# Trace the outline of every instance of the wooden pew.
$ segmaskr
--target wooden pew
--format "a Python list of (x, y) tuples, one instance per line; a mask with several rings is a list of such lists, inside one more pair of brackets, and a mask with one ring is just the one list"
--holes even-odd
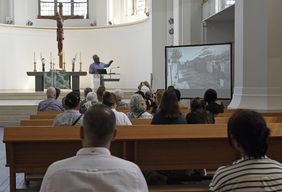
[(42, 114), (32, 115), (31, 114), (30, 119), (53, 119), (59, 114), (53, 113), (49, 114)]
[[(227, 139), (226, 125), (217, 125), (150, 125), (118, 126), (118, 131), (117, 138), (112, 144), (111, 150), (112, 154), (117, 156), (134, 162), (140, 166), (142, 170), (165, 170), (186, 169), (199, 168), (216, 169), (221, 166), (229, 164), (240, 156), (229, 146)], [(79, 127), (8, 127), (4, 129), (4, 137), (3, 141), (6, 145), (6, 150), (7, 166), (10, 167), (10, 187), (11, 191), (15, 191), (15, 174), (20, 172), (33, 173), (45, 172), (48, 166), (55, 161), (75, 155), (77, 151), (81, 146), (79, 135)], [(282, 124), (270, 124), (271, 131), (272, 135), (270, 139), (270, 147), (268, 155), (272, 158), (282, 162), (282, 154), (279, 152), (282, 145)]]
[(21, 120), (20, 122), (20, 126), (52, 126), (53, 124), (53, 119), (31, 119), (29, 120)]

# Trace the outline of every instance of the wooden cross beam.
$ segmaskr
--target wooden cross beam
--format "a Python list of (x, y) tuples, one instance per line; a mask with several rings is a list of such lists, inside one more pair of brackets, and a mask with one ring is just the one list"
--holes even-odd
[(63, 45), (64, 35), (63, 24), (64, 20), (73, 19), (82, 19), (85, 17), (81, 16), (63, 16), (63, 4), (61, 3), (59, 3), (59, 13), (56, 9), (55, 12), (55, 16), (40, 16), (37, 18), (42, 19), (47, 19), (56, 20), (57, 24), (57, 36), (58, 48), (59, 64), (59, 68), (63, 69)]

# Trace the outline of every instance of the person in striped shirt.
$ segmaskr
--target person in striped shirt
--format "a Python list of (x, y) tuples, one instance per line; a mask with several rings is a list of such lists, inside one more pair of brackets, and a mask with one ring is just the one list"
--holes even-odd
[(270, 132), (263, 117), (257, 112), (249, 110), (237, 110), (228, 121), (228, 139), (233, 148), (241, 154), (242, 158), (234, 162), (232, 165), (220, 167), (216, 172), (209, 186), (210, 191), (217, 191), (215, 192), (242, 191), (247, 192), (251, 191), (255, 192), (266, 191), (282, 191), (282, 164), (267, 157), (266, 154), (268, 147), (268, 139)]

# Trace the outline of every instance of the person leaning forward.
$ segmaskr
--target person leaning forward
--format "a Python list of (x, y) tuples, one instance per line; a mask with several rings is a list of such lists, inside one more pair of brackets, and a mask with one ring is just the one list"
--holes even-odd
[(80, 130), (80, 136), (83, 148), (78, 151), (76, 156), (56, 162), (50, 165), (44, 177), (40, 190), (41, 192), (78, 191), (104, 191), (127, 192), (148, 192), (148, 188), (146, 182), (142, 173), (137, 165), (131, 162), (112, 156), (109, 150), (112, 141), (116, 135), (116, 122), (115, 115), (110, 108), (102, 104), (98, 104), (89, 108), (84, 115), (83, 124)]

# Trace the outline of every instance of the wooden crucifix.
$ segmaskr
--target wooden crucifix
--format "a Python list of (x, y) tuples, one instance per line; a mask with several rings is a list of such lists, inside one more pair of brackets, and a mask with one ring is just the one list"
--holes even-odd
[(63, 4), (61, 3), (59, 3), (59, 13), (56, 9), (55, 12), (55, 16), (41, 16), (38, 18), (43, 19), (49, 19), (56, 20), (57, 24), (57, 36), (58, 48), (59, 64), (59, 68), (63, 69), (63, 45), (64, 35), (63, 24), (64, 20), (71, 19), (82, 19), (85, 17), (81, 16), (63, 16)]

